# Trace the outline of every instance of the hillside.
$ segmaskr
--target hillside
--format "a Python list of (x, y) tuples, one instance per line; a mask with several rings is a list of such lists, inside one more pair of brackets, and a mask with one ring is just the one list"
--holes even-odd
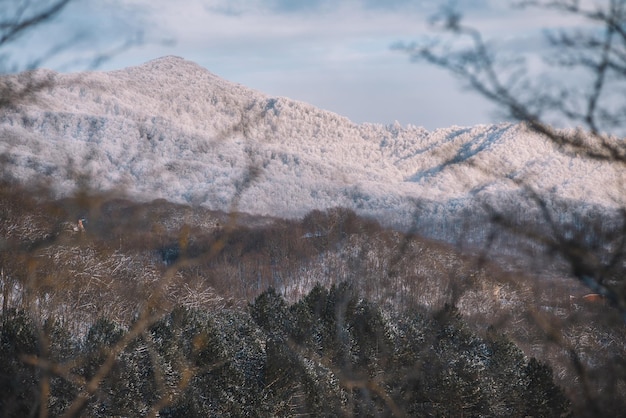
[[(90, 398), (88, 416), (107, 416), (97, 408), (141, 408), (172, 390), (170, 402), (196, 405), (210, 393), (214, 402), (203, 403), (201, 409), (239, 405), (233, 399), (265, 408), (274, 404), (264, 399), (287, 398), (293, 389), (300, 397), (349, 395), (354, 385), (369, 385), (352, 401), (340, 400), (326, 406), (335, 411), (370, 404), (362, 398), (380, 382), (363, 375), (365, 369), (386, 380), (385, 399), (374, 401), (375, 408), (386, 408), (390, 399), (410, 416), (412, 410), (446, 410), (453, 415), (470, 407), (484, 411), (501, 411), (517, 397), (536, 407), (562, 390), (581, 417), (598, 409), (609, 415), (623, 407), (623, 387), (613, 381), (624, 375), (615, 365), (624, 355), (625, 330), (619, 316), (607, 306), (584, 301), (585, 288), (572, 280), (550, 280), (502, 270), (498, 265), (463, 255), (456, 247), (384, 228), (345, 209), (313, 211), (298, 221), (242, 216), (175, 204), (159, 199), (146, 204), (94, 194), (58, 200), (29, 196), (25, 189), (2, 183), (0, 198), (0, 257), (3, 309), (0, 324), (0, 362), (27, 380), (17, 386), (7, 382), (0, 401), (32, 408), (33, 403), (10, 398), (19, 390), (38, 391), (38, 378), (18, 357), (22, 353), (50, 356), (60, 364), (86, 364), (52, 382), (61, 393), (49, 398), (51, 411), (65, 409), (59, 398), (69, 403), (84, 386), (79, 377), (101, 364), (92, 345), (103, 351), (140, 326), (141, 339), (127, 346), (103, 385), (111, 389)], [(511, 377), (536, 361), (549, 366), (539, 377), (551, 388), (553, 379), (560, 389), (538, 389), (536, 401), (518, 394), (531, 390), (526, 384), (527, 374)], [(299, 387), (291, 374), (265, 379), (274, 355), (296, 368), (313, 387)], [(205, 346), (209, 352), (200, 364), (217, 364), (218, 394), (206, 388), (202, 371), (192, 367)], [(323, 407), (310, 399), (304, 407), (285, 399), (277, 406), (287, 416), (302, 407), (308, 410)], [(463, 393), (479, 388), (487, 394), (484, 402), (463, 404)], [(190, 386), (181, 392), (180, 367), (190, 367)], [(169, 377), (161, 382), (140, 371), (153, 366)], [(237, 376), (240, 391), (230, 395), (228, 376)], [(72, 220), (84, 215), (86, 228), (81, 232)], [(51, 341), (50, 353), (35, 342), (37, 338)], [(318, 387), (329, 379), (337, 381), (331, 389)], [(178, 322), (187, 316), (209, 322)], [(338, 292), (347, 292), (347, 298), (333, 301)], [(281, 388), (269, 391), (275, 378)], [(258, 396), (247, 397), (248, 390), (261, 392)], [(452, 377), (461, 387), (445, 384)], [(445, 406), (449, 396), (459, 402)], [(147, 391), (129, 397), (136, 388)], [(151, 392), (155, 384), (166, 387)]]
[[(311, 210), (342, 206), (377, 219), (385, 224), (416, 229), (432, 237), (449, 239), (457, 233), (431, 226), (445, 217), (452, 219), (479, 212), (485, 200), (505, 207), (511, 204), (523, 212), (534, 205), (521, 197), (521, 184), (574, 205), (616, 207), (624, 203), (620, 187), (624, 174), (607, 164), (560, 153), (548, 141), (514, 124), (446, 128), (430, 132), (415, 126), (355, 124), (340, 116), (287, 98), (274, 98), (222, 79), (195, 64), (176, 57), (166, 57), (120, 71), (61, 74), (40, 70), (35, 76), (54, 80), (50, 88), (38, 93), (38, 101), (0, 111), (0, 130), (4, 175), (22, 182), (48, 180), (61, 195), (86, 186), (97, 191), (114, 190), (140, 200), (163, 198), (173, 202), (200, 205), (215, 210), (237, 209), (246, 213), (296, 218)], [(414, 217), (418, 205), (421, 217)]]
[[(625, 407), (625, 262), (624, 172), (612, 164), (563, 152), (522, 125), (508, 124), (445, 128), (430, 132), (415, 126), (356, 124), (343, 117), (287, 98), (271, 97), (227, 81), (182, 58), (166, 57), (119, 71), (60, 74), (45, 70), (33, 71), (31, 80), (46, 80), (34, 98), (0, 108), (0, 275), (2, 310), (0, 321), (0, 369), (10, 370), (8, 378), (0, 373), (0, 411), (10, 407), (16, 416), (37, 414), (38, 405), (47, 405), (50, 414), (196, 416), (219, 414), (273, 416), (339, 413), (345, 415), (562, 416), (613, 416)], [(0, 77), (0, 82), (18, 85), (26, 79), (19, 75)]]

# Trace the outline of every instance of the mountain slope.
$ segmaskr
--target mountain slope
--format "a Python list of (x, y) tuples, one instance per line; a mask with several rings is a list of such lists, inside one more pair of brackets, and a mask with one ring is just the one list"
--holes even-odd
[(54, 78), (52, 87), (40, 93), (36, 102), (0, 111), (0, 151), (2, 155), (4, 175), (23, 182), (48, 180), (61, 195), (85, 185), (100, 190), (120, 190), (137, 199), (165, 198), (175, 202), (197, 204), (220, 210), (236, 209), (251, 213), (290, 217), (301, 216), (312, 209), (344, 206), (378, 218), (384, 223), (408, 227), (414, 222), (416, 200), (420, 202), (421, 223), (425, 225), (445, 213), (460, 214), (485, 199), (517, 202), (520, 182), (563, 199), (607, 206), (621, 205), (620, 183), (624, 174), (606, 164), (573, 158), (557, 152), (548, 141), (514, 124), (446, 128), (431, 132), (413, 126), (354, 124), (342, 116), (285, 98), (274, 98), (222, 79), (195, 64), (177, 57), (166, 57), (120, 71), (65, 74), (40, 71), (35, 76)]

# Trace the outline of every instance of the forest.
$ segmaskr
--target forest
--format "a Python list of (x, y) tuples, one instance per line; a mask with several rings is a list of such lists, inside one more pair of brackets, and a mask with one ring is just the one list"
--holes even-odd
[(541, 277), (464, 249), (389, 228), (342, 208), (311, 212), (299, 221), (214, 211), (157, 200), (145, 204), (114, 196), (79, 193), (70, 198), (56, 199), (43, 188), (35, 190), (5, 182), (1, 188), (0, 210), (2, 313), (0, 326), (1, 410), (8, 416), (576, 416), (617, 416), (624, 407), (624, 345), (626, 334), (619, 313), (605, 303), (585, 300), (586, 288), (567, 277)]
[[(226, 81), (181, 58), (167, 57), (121, 71), (70, 75), (42, 69), (77, 46), (74, 62), (97, 68), (108, 59), (144, 42), (143, 35), (115, 37), (108, 49), (89, 41), (89, 31), (57, 38), (36, 57), (18, 57), (46, 35), (24, 40), (58, 18), (73, 0), (23, 0), (0, 9), (0, 74), (0, 99), (3, 126), (0, 162), (0, 415), (11, 417), (38, 416), (333, 416), (588, 417), (623, 416), (626, 409), (626, 205), (623, 198), (625, 151), (626, 1), (583, 2), (566, 0), (514, 1), (514, 13), (535, 12), (517, 39), (512, 22), (494, 14), (507, 31), (493, 35), (483, 12), (474, 27), (475, 12), (450, 2), (428, 19), (429, 32), (391, 47), (417, 63), (426, 63), (448, 73), (497, 108), (497, 118), (514, 124), (439, 129), (431, 134), (419, 127), (356, 125), (345, 118), (292, 100), (266, 96)], [(126, 195), (103, 191), (126, 189)]]

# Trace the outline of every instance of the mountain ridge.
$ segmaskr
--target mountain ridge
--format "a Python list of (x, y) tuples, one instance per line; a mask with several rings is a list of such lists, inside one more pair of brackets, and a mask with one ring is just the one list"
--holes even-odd
[(522, 184), (540, 192), (586, 204), (614, 207), (622, 205), (618, 186), (624, 175), (608, 164), (577, 159), (557, 151), (550, 141), (513, 123), (442, 128), (431, 132), (416, 126), (356, 124), (344, 117), (289, 98), (271, 96), (228, 81), (181, 57), (169, 56), (117, 71), (64, 74), (42, 71), (39, 76), (53, 77), (53, 85), (39, 94), (36, 101), (0, 111), (0, 152), (5, 176), (21, 182), (48, 180), (60, 196), (84, 186), (97, 190), (120, 190), (141, 201), (159, 198), (221, 210), (236, 209), (247, 213), (297, 218), (311, 210), (343, 206), (391, 225), (414, 226), (416, 206), (420, 206), (425, 222), (446, 212), (459, 214), (489, 199), (507, 201), (498, 197), (506, 194), (515, 206)]

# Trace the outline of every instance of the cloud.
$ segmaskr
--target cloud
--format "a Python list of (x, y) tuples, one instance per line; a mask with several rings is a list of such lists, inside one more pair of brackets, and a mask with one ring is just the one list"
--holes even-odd
[(208, 9), (214, 12), (230, 15), (240, 15), (248, 13), (275, 13), (288, 15), (318, 13), (332, 13), (345, 8), (356, 10), (397, 11), (405, 13), (409, 11), (422, 11), (434, 8), (439, 2), (432, 0), (417, 1), (413, 0), (388, 0), (384, 1), (374, 0), (309, 0), (305, 1), (283, 0), (212, 0), (206, 2)]
[[(127, 21), (137, 21), (149, 38), (174, 38), (179, 46), (204, 50), (208, 54), (268, 57), (269, 61), (283, 57), (282, 61), (298, 58), (308, 61), (336, 63), (338, 58), (348, 60), (367, 53), (378, 54), (396, 41), (410, 41), (428, 33), (432, 34), (425, 21), (442, 5), (440, 1), (393, 0), (383, 2), (372, 0), (312, 0), (304, 1), (282, 0), (188, 0), (183, 3), (160, 0), (107, 0), (108, 4), (115, 4), (121, 18)], [(552, 21), (533, 10), (527, 12), (511, 11), (500, 1), (478, 0), (467, 0), (462, 3), (462, 10), (467, 16), (467, 22), (483, 30), (487, 36), (499, 39), (528, 39), (529, 34), (535, 34)], [(343, 58), (338, 52), (343, 50)]]
[[(97, 2), (74, 2), (49, 31), (41, 33), (37, 41), (23, 46), (22, 50), (37, 56), (52, 40), (69, 39), (77, 33), (83, 33), (82, 42), (72, 50), (79, 56), (97, 50), (113, 49), (126, 39), (142, 32), (145, 43), (141, 47), (117, 54), (102, 66), (104, 70), (136, 65), (159, 56), (174, 54), (196, 62), (220, 76), (266, 92), (309, 102), (345, 115), (356, 121), (391, 122), (396, 119), (404, 123), (422, 124), (426, 127), (487, 122), (486, 103), (477, 99), (472, 106), (469, 95), (458, 91), (459, 83), (431, 68), (410, 63), (408, 57), (389, 49), (397, 41), (412, 41), (432, 32), (427, 20), (443, 3), (439, 0), (186, 0), (182, 2), (167, 0), (102, 0)], [(567, 24), (562, 17), (532, 9), (524, 12), (510, 10), (507, 3), (500, 0), (465, 0), (458, 3), (468, 23), (484, 31), (487, 36), (498, 41), (500, 46), (529, 54), (537, 51), (542, 27)], [(175, 44), (164, 45), (163, 40), (174, 40)]]
[(391, 44), (397, 40), (412, 37), (424, 29), (424, 18), (417, 11), (402, 14), (398, 7), (407, 0), (393, 0), (386, 11), (379, 10), (375, 2), (363, 1), (332, 2), (324, 0), (297, 2), (282, 0), (260, 1), (208, 1), (194, 0), (186, 1), (183, 8), (178, 2), (135, 0), (109, 0), (115, 2), (122, 13), (131, 21), (134, 14), (142, 22), (148, 38), (160, 36), (175, 39), (179, 50), (195, 51), (194, 56), (205, 55), (205, 62), (221, 59), (228, 61), (239, 59), (242, 65), (253, 63), (261, 70), (279, 66), (317, 66), (326, 68), (338, 65), (370, 61), (387, 53)]
[[(143, 53), (132, 53), (135, 59), (144, 61), (153, 57), (146, 51), (155, 51), (154, 55), (176, 54), (196, 62), (220, 76), (276, 96), (285, 96), (340, 113), (356, 122), (371, 122), (390, 123), (396, 120), (432, 128), (455, 124), (485, 123), (489, 120), (488, 107), (483, 100), (472, 103), (472, 96), (458, 92), (458, 83), (452, 78), (429, 67), (411, 64), (407, 57), (390, 50), (392, 44), (400, 40), (410, 40), (428, 31), (427, 18), (440, 7), (441, 1), (392, 0), (383, 2), (374, 0), (318, 0), (300, 1), (276, 0), (189, 0), (184, 3), (161, 0), (111, 0), (125, 19), (139, 21), (149, 33), (176, 39), (176, 47), (159, 54), (159, 48), (144, 47)], [(488, 2), (472, 0), (472, 11), (489, 7)]]
[(363, 35), (374, 36), (383, 33), (399, 36), (414, 30), (422, 21), (422, 17), (393, 10), (383, 12), (369, 8), (357, 1), (331, 2), (324, 0), (297, 2), (281, 0), (263, 1), (212, 1), (192, 0), (184, 2), (184, 7), (176, 2), (165, 1), (125, 0), (116, 0), (116, 3), (122, 3), (130, 12), (150, 21), (153, 30), (166, 31), (183, 39), (198, 37), (219, 41), (237, 39), (280, 39), (285, 40), (284, 36), (294, 36), (296, 41), (305, 37), (317, 39), (337, 39), (347, 36)]

